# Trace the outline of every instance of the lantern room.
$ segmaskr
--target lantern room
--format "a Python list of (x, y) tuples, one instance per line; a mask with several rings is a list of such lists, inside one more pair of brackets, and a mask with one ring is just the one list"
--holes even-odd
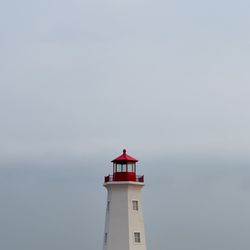
[(106, 176), (105, 178), (105, 182), (116, 181), (129, 181), (140, 182), (144, 182), (144, 177), (142, 176), (137, 176), (136, 173), (136, 163), (139, 161), (134, 158), (126, 153), (126, 149), (124, 149), (122, 154), (110, 162), (114, 163), (113, 164), (113, 175)]

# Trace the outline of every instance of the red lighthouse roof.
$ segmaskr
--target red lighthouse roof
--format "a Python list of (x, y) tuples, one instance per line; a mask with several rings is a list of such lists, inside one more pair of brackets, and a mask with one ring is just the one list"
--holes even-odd
[(126, 149), (124, 149), (123, 152), (124, 153), (113, 160), (111, 161), (114, 163), (126, 164), (127, 163), (135, 163), (139, 161), (134, 158), (130, 156), (126, 153)]

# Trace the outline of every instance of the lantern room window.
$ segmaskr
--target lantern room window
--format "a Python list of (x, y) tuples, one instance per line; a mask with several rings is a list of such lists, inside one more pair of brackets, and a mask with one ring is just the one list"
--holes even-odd
[(129, 164), (128, 167), (128, 172), (133, 172), (133, 169), (132, 164)]
[(113, 170), (114, 174), (116, 172), (131, 172), (135, 173), (136, 171), (136, 164), (134, 163), (128, 163), (126, 164), (114, 164), (113, 166)]
[(127, 167), (127, 172), (136, 172), (136, 164), (134, 163), (130, 164), (128, 164)]
[(114, 172), (122, 172), (122, 166), (118, 164), (117, 166), (116, 164), (116, 171)]

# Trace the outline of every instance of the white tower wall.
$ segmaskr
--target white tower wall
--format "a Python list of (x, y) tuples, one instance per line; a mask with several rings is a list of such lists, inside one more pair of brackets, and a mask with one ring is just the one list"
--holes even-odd
[[(123, 181), (112, 181), (104, 184), (108, 191), (107, 200), (106, 216), (104, 237), (103, 250), (146, 250), (146, 246), (144, 224), (142, 207), (141, 188), (145, 185), (139, 182)], [(138, 210), (133, 209), (133, 201), (138, 202)], [(140, 242), (135, 242), (135, 233), (139, 234), (140, 238)]]

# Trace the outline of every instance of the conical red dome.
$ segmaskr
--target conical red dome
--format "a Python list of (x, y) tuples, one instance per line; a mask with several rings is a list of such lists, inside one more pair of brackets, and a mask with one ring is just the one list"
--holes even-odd
[(114, 163), (122, 164), (131, 163), (135, 163), (139, 161), (137, 160), (131, 156), (130, 157), (127, 153), (126, 155), (126, 149), (124, 149), (123, 152), (123, 154), (122, 154), (113, 160), (111, 161)]

